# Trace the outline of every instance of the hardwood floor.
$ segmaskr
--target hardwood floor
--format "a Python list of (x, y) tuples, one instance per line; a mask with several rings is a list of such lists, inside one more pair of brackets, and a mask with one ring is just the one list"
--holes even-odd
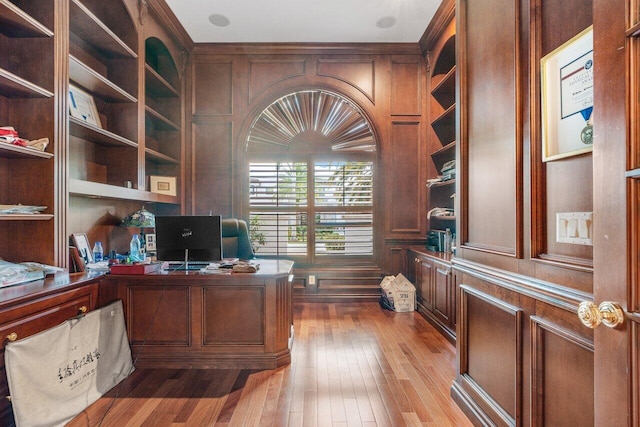
[(377, 303), (300, 303), (295, 306), (294, 324), (295, 332), (291, 365), (275, 370), (258, 371), (240, 370), (137, 370), (128, 378), (69, 423), (69, 427), (92, 426), (333, 426), (467, 426), (471, 424), (449, 396), (449, 388), (454, 378), (455, 348), (417, 313), (396, 313), (381, 309)]

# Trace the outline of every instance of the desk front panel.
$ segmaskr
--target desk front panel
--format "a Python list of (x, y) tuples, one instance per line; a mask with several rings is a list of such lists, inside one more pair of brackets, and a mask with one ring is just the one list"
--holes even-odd
[(107, 276), (101, 286), (113, 289), (112, 294), (123, 300), (126, 321), (134, 362), (137, 367), (188, 368), (225, 368), (272, 369), (290, 362), (290, 349), (292, 334), (292, 290), (288, 274), (236, 274), (228, 276), (171, 273), (167, 275)]

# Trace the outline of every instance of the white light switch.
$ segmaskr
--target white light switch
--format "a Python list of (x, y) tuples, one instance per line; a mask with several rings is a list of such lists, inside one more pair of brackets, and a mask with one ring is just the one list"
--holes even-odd
[(593, 212), (565, 212), (556, 214), (556, 241), (560, 243), (564, 243), (584, 245), (592, 245), (592, 238), (593, 216)]

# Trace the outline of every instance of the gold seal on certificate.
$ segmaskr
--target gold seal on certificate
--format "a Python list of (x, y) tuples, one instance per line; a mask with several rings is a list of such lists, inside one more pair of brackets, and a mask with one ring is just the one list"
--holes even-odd
[(586, 121), (586, 126), (582, 129), (580, 137), (582, 142), (586, 145), (590, 145), (593, 144), (593, 127), (590, 121)]

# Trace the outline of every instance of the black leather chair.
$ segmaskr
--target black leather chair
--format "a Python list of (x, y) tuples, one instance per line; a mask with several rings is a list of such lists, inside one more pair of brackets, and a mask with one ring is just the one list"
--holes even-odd
[(222, 241), (223, 257), (228, 258), (251, 259), (255, 257), (251, 243), (249, 234), (249, 230), (246, 221), (232, 218), (222, 219)]

